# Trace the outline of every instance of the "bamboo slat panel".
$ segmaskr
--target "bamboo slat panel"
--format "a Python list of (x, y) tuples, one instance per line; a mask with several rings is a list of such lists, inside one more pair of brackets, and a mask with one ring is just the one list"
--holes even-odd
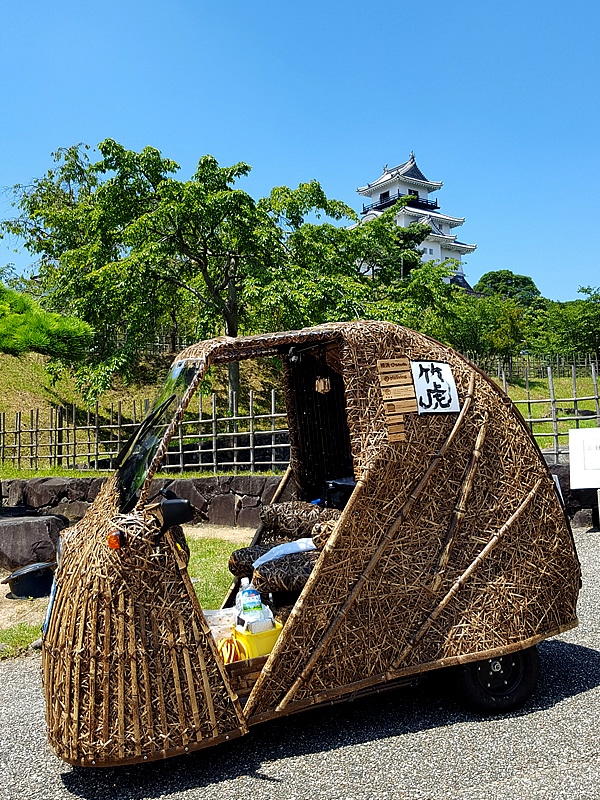
[[(246, 731), (244, 718), (198, 604), (182, 560), (168, 533), (157, 548), (153, 541), (158, 524), (154, 517), (138, 514), (119, 516), (115, 480), (108, 481), (83, 521), (63, 534), (64, 557), (57, 574), (57, 591), (51, 621), (43, 643), (43, 666), (49, 742), (57, 754), (72, 764), (95, 766), (140, 762), (191, 751), (221, 738), (232, 738)], [(106, 534), (117, 526), (126, 540), (121, 550), (109, 550)]]

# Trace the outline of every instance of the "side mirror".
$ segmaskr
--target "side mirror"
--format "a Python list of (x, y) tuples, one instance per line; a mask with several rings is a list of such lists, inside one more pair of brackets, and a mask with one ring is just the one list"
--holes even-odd
[(170, 528), (176, 525), (180, 525), (193, 520), (194, 514), (193, 508), (188, 500), (176, 497), (162, 500), (160, 504), (163, 520), (162, 527), (160, 533), (164, 533)]

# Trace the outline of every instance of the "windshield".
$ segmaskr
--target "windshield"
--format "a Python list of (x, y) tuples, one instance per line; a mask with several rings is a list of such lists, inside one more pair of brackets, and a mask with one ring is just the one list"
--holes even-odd
[(199, 365), (194, 360), (182, 360), (174, 362), (158, 394), (148, 415), (138, 426), (117, 457), (116, 463), (121, 491), (121, 506), (123, 510), (129, 510), (136, 493), (140, 489), (144, 482), (155, 454), (169, 424), (182, 398), (197, 372)]

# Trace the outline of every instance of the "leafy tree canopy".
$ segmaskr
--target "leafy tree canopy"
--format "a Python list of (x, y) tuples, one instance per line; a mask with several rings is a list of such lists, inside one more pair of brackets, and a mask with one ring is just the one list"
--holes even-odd
[(2, 229), (22, 237), (28, 250), (39, 257), (38, 281), (54, 310), (70, 309), (96, 329), (98, 365), (88, 387), (93, 392), (102, 391), (115, 368), (125, 372), (159, 325), (168, 322), (175, 331), (180, 319), (195, 320), (198, 338), (213, 334), (273, 330), (324, 321), (374, 315), (388, 291), (421, 262), (416, 248), (430, 230), (419, 224), (401, 230), (395, 225), (393, 209), (368, 224), (359, 225), (352, 209), (338, 201), (328, 199), (317, 180), (302, 184), (296, 189), (277, 187), (258, 203), (234, 185), (251, 170), (246, 163), (221, 168), (212, 156), (203, 156), (190, 180), (177, 180), (178, 165), (149, 146), (137, 154), (108, 138), (98, 146), (102, 159), (91, 164), (84, 145), (60, 150), (55, 156), (55, 167), (29, 187), (16, 187), (20, 217), (5, 222)]
[(519, 304), (525, 307), (530, 307), (541, 295), (532, 279), (527, 276), (517, 275), (509, 270), (499, 270), (485, 273), (474, 287), (475, 291), (488, 295), (499, 295), (506, 298), (514, 299)]
[(530, 326), (530, 348), (539, 352), (562, 353), (593, 353), (600, 358), (600, 287), (580, 287), (579, 292), (584, 298), (566, 302), (547, 302), (545, 310), (539, 313)]

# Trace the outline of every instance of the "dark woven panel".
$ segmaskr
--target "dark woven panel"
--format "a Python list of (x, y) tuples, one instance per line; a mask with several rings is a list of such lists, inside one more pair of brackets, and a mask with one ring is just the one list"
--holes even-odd
[[(295, 423), (294, 462), (294, 474), (301, 499), (311, 500), (323, 498), (326, 490), (326, 481), (353, 475), (353, 471), (343, 378), (329, 363), (324, 352), (317, 349), (309, 352), (300, 351), (295, 355), (288, 357), (289, 383), (288, 394), (293, 397)], [(329, 391), (322, 393), (314, 390), (318, 377), (329, 381)]]
[(313, 551), (290, 554), (274, 560), (265, 562), (254, 570), (253, 577), (253, 586), (262, 594), (281, 592), (294, 592), (301, 591), (305, 585), (318, 559), (318, 552)]
[(318, 522), (338, 519), (342, 513), (337, 509), (326, 508), (303, 501), (289, 501), (261, 507), (260, 517), (265, 529), (273, 531), (283, 538), (294, 539), (305, 538), (311, 536), (314, 525)]

